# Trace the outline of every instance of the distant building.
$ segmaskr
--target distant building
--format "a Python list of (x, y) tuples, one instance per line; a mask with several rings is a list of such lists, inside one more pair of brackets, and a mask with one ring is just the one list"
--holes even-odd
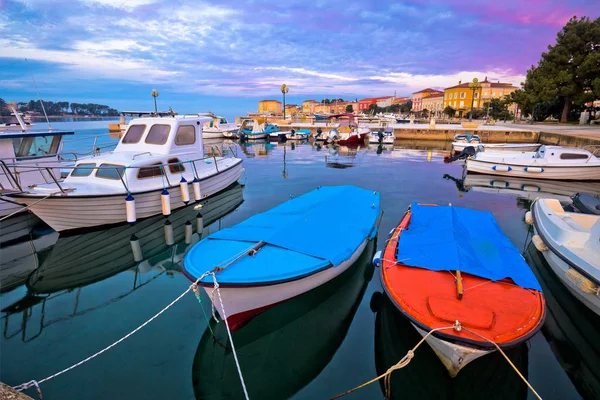
[(359, 100), (358, 105), (358, 110), (355, 109), (355, 111), (362, 112), (368, 109), (372, 105), (376, 105), (382, 108), (386, 107), (391, 106), (394, 98), (394, 96), (383, 96), (385, 97), (380, 97), (366, 98)]
[(261, 100), (258, 104), (258, 113), (265, 113), (282, 114), (282, 104), (280, 101), (276, 100)]
[(427, 97), (434, 96), (443, 95), (444, 92), (430, 88), (427, 88), (420, 91), (413, 93), (412, 98), (412, 107), (411, 111), (416, 112), (421, 112), (424, 108), (422, 104), (422, 100)]
[(314, 107), (320, 103), (314, 100), (304, 100), (302, 104), (302, 113), (306, 115), (309, 115), (314, 113), (315, 111)]
[(295, 104), (286, 104), (285, 108), (286, 114), (291, 115), (296, 115), (301, 109), (302, 108)]
[(410, 101), (410, 97), (397, 97), (393, 100), (392, 104), (396, 104), (401, 105), (408, 103)]
[(444, 105), (444, 93), (440, 92), (439, 94), (434, 94), (430, 96), (421, 99), (422, 111), (427, 109), (429, 116), (436, 117), (441, 117), (443, 113)]
[[(460, 81), (457, 85), (444, 89), (444, 108), (449, 106), (456, 110), (456, 116), (461, 117), (467, 113), (471, 108), (471, 103), (474, 109), (480, 109), (492, 99), (501, 99), (518, 89), (518, 88), (510, 83), (491, 82), (486, 78), (480, 83), (480, 87), (474, 91), (469, 85), (470, 82), (464, 83)], [(509, 107), (509, 111), (516, 112), (516, 105), (514, 104)]]

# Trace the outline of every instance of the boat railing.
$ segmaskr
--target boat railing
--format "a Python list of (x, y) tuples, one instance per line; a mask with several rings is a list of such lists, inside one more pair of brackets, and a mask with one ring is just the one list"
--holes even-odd
[[(6, 176), (13, 190), (19, 190), (19, 192), (24, 192), (15, 175), (18, 174), (17, 169), (37, 170), (46, 172), (50, 178), (50, 181), (42, 174), (47, 183), (53, 183), (57, 186), (61, 193), (66, 194), (67, 190), (61, 186), (61, 179), (56, 177), (53, 171), (59, 170), (66, 167), (73, 169), (74, 165), (65, 166), (64, 164), (52, 165), (35, 165), (13, 164), (7, 164), (0, 159), (0, 167)], [(211, 160), (215, 167), (216, 172), (219, 173), (219, 162), (223, 163), (229, 157), (218, 156), (214, 154), (195, 159), (160, 164), (161, 174), (156, 177), (164, 177), (168, 187), (173, 186), (166, 171), (168, 167), (172, 174), (177, 173), (185, 173), (185, 164), (190, 164), (193, 169), (193, 177), (199, 177), (197, 166), (196, 164), (201, 162), (204, 163), (208, 160)], [(152, 165), (129, 166), (123, 165), (117, 166), (86, 166), (81, 168), (87, 170), (115, 170), (125, 190), (129, 192), (129, 186), (126, 181), (127, 179), (123, 172), (127, 169), (136, 169), (147, 168)], [(172, 166), (178, 168), (178, 172), (173, 172)]]

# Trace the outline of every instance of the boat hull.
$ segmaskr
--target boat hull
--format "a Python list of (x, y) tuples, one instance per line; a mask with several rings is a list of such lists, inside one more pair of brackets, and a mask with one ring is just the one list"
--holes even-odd
[[(478, 349), (450, 342), (431, 335), (426, 339), (426, 341), (447, 369), (451, 377), (456, 377), (459, 371), (469, 363), (476, 359), (492, 352), (493, 350)], [(411, 323), (412, 325), (423, 338), (428, 333), (424, 330)]]
[(368, 135), (368, 133), (362, 133), (364, 134), (352, 135), (346, 139), (336, 140), (335, 143), (341, 145), (345, 145), (360, 144), (364, 143)]
[(216, 139), (225, 137), (224, 132), (219, 130), (209, 131), (205, 129), (203, 129), (202, 132), (202, 137), (205, 139)]
[(494, 162), (482, 161), (474, 159), (468, 159), (466, 163), (468, 172), (486, 174), (541, 179), (589, 181), (600, 181), (600, 165), (580, 166), (557, 166), (535, 165), (517, 165), (498, 162)]
[[(30, 206), (31, 211), (55, 230), (60, 232), (69, 230), (122, 223), (127, 221), (125, 200), (127, 193), (117, 195), (97, 196), (53, 196), (39, 202), (39, 197), (20, 196), (14, 198), (19, 202)], [(224, 190), (239, 179), (243, 169), (241, 160), (230, 168), (201, 180), (200, 186), (203, 199)], [(136, 214), (138, 220), (162, 213), (161, 196), (162, 188), (156, 190), (139, 193), (132, 192), (136, 202)], [(181, 199), (180, 186), (168, 187), (172, 210), (177, 209), (186, 205)]]
[[(221, 296), (229, 325), (232, 330), (236, 330), (257, 314), (274, 305), (309, 291), (331, 280), (346, 271), (359, 257), (367, 245), (370, 239), (365, 239), (361, 245), (356, 249), (349, 259), (334, 267), (329, 268), (300, 279), (271, 285), (235, 287), (220, 287)], [(212, 298), (213, 284), (202, 284), (208, 296)], [(216, 296), (213, 300), (221, 318), (224, 318), (219, 300)], [(217, 273), (216, 277), (218, 282), (219, 278)]]
[(472, 143), (462, 142), (458, 142), (453, 142), (452, 144), (454, 151), (459, 152), (470, 146), (477, 147), (480, 145), (484, 147), (486, 151), (492, 151), (515, 152), (533, 152), (538, 150), (541, 145), (536, 143), (534, 144), (490, 144)]

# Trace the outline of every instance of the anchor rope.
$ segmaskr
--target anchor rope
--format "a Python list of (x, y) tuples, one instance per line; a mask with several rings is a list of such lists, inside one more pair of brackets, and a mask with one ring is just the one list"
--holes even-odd
[(207, 276), (212, 275), (214, 284), (213, 292), (217, 292), (231, 345), (240, 378), (247, 400), (249, 399), (245, 384), (235, 349), (229, 326), (226, 319), (226, 315), (217, 280), (214, 271), (208, 271), (203, 274), (181, 294), (153, 316), (133, 330), (108, 346), (84, 359), (60, 371), (40, 380), (32, 380), (12, 387), (19, 392), (35, 386), (40, 400), (43, 396), (39, 385), (43, 383), (59, 376), (93, 359), (114, 347), (139, 331), (161, 315), (179, 301), (189, 292), (197, 288), (198, 283)]
[(413, 358), (415, 352), (429, 336), (438, 331), (450, 329), (456, 330), (457, 332), (463, 330), (480, 338), (494, 345), (497, 350), (498, 350), (528, 387), (537, 398), (537, 399), (542, 400), (541, 396), (536, 392), (532, 386), (500, 347), (498, 344), (487, 338), (462, 326), (457, 320), (454, 325), (433, 329), (428, 332), (399, 362), (392, 366), (384, 373), (354, 388), (330, 398), (332, 400), (340, 398), (355, 391), (365, 387), (381, 379), (384, 379), (385, 397), (386, 399), (390, 399), (391, 393), (391, 375), (393, 371), (406, 367)]

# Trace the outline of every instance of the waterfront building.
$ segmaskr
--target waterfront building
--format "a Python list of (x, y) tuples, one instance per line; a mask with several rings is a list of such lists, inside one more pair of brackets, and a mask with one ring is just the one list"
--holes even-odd
[(302, 113), (306, 115), (309, 115), (314, 114), (315, 110), (314, 107), (320, 103), (314, 100), (306, 100), (302, 102)]
[(427, 88), (417, 92), (412, 93), (412, 107), (411, 112), (421, 112), (424, 108), (422, 102), (423, 99), (432, 96), (444, 95), (444, 92), (431, 88)]
[[(480, 86), (474, 91), (469, 85), (470, 82), (464, 83), (460, 81), (457, 85), (444, 89), (444, 108), (449, 106), (456, 110), (456, 116), (461, 117), (465, 115), (471, 108), (471, 103), (473, 100), (473, 109), (481, 109), (492, 99), (500, 99), (518, 89), (518, 88), (510, 83), (490, 82), (486, 77), (483, 82), (479, 82)], [(513, 113), (517, 110), (514, 104), (508, 107)]]
[(385, 97), (380, 97), (366, 98), (359, 100), (358, 105), (358, 109), (354, 108), (354, 112), (362, 112), (367, 110), (372, 105), (376, 105), (382, 108), (386, 107), (391, 106), (395, 97), (393, 96), (383, 96)]
[(422, 109), (421, 111), (428, 110), (429, 116), (438, 118), (442, 116), (444, 107), (444, 93), (440, 91), (440, 93), (425, 97), (421, 99), (421, 103)]
[(258, 113), (265, 113), (282, 114), (282, 104), (280, 101), (276, 100), (261, 100), (258, 104)]
[(291, 116), (295, 116), (297, 114), (301, 111), (301, 107), (295, 104), (286, 104), (285, 109), (286, 114)]
[(395, 97), (392, 103), (394, 106), (395, 104), (402, 105), (407, 103), (410, 101), (410, 97)]

